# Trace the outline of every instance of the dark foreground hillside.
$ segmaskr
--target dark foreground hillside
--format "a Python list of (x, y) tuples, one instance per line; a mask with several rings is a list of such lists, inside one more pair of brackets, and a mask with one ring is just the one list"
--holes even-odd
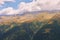
[(35, 34), (33, 40), (60, 40), (60, 24), (57, 23), (57, 21), (55, 21), (51, 24), (47, 24), (42, 27), (36, 34), (36, 36)]
[[(56, 22), (58, 21), (55, 21), (51, 24), (46, 23), (45, 25), (41, 25), (44, 23), (38, 22), (34, 22), (28, 23), (24, 23), (20, 25), (15, 24), (14, 26), (13, 24), (14, 27), (10, 29), (8, 28), (7, 27), (7, 25), (6, 25), (1, 29), (4, 30), (0, 32), (0, 40), (60, 40), (60, 25)], [(10, 30), (4, 31), (7, 29), (9, 29)], [(42, 26), (42, 27), (41, 28), (41, 26)]]
[[(42, 24), (41, 22), (32, 22), (30, 23), (23, 23), (19, 25), (17, 24), (13, 24), (13, 28), (9, 29), (10, 28), (8, 25), (3, 25), (5, 26), (0, 26), (2, 30), (0, 33), (0, 40), (31, 40), (31, 38), (34, 34), (36, 31), (37, 30), (39, 29)], [(7, 31), (4, 30), (8, 29)], [(6, 27), (8, 26), (8, 28)]]

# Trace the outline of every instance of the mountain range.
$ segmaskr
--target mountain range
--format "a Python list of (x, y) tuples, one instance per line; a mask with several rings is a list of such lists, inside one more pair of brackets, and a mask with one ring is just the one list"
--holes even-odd
[[(0, 40), (60, 40), (60, 12), (58, 11), (40, 11), (42, 12), (39, 11), (37, 12), (27, 12), (22, 14), (18, 14), (13, 16), (9, 15), (10, 16), (5, 15), (7, 16), (2, 15), (4, 16), (0, 16)], [(34, 15), (34, 13), (35, 13), (35, 14)]]

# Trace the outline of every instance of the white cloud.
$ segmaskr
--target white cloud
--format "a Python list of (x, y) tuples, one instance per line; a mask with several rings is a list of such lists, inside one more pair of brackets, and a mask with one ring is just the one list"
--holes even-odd
[(23, 10), (28, 11), (36, 11), (41, 10), (41, 7), (33, 0), (33, 2), (28, 3), (22, 2), (19, 4), (19, 8), (21, 11), (25, 11)]
[(7, 7), (9, 8), (6, 8), (2, 10), (0, 10), (0, 14), (2, 14), (5, 15), (3, 14), (8, 15), (17, 14), (19, 10), (16, 10), (11, 7)]
[[(30, 12), (34, 11), (47, 10), (60, 10), (60, 0), (33, 0), (32, 2), (28, 3), (22, 2), (18, 5), (18, 9), (16, 10), (11, 7), (10, 7), (0, 10), (0, 14), (7, 14), (8, 15), (21, 13), (25, 11), (30, 11)], [(12, 1), (12, 0), (6, 0), (8, 1)], [(4, 3), (4, 2), (3, 1), (3, 3)], [(14, 2), (14, 0), (13, 1)]]
[(25, 11), (23, 10), (28, 11), (33, 11), (46, 10), (60, 10), (60, 0), (33, 0), (33, 1), (29, 3), (22, 2), (19, 4), (19, 8), (21, 11)]
[[(36, 1), (38, 5), (39, 4), (43, 10), (59, 10), (60, 8), (60, 0), (38, 0)], [(58, 4), (59, 4), (59, 5), (58, 6)]]
[(0, 0), (0, 5), (4, 4), (6, 2), (15, 2), (15, 0)]

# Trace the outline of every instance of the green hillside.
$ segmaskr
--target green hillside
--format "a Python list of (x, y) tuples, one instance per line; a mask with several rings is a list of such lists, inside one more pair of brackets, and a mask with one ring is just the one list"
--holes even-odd
[[(0, 40), (31, 40), (31, 36), (32, 38), (34, 34), (40, 29), (42, 29), (40, 28), (44, 25), (43, 24), (42, 22), (34, 22), (26, 23), (26, 22), (19, 25), (17, 24), (5, 25), (0, 26), (1, 30), (2, 28)], [(9, 26), (13, 25), (13, 27), (12, 28)], [(7, 28), (7, 26), (8, 26), (8, 27)]]

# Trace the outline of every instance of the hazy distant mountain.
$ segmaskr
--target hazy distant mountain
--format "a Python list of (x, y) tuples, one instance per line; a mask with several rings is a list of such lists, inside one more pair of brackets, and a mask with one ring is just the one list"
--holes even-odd
[(13, 14), (1, 13), (0, 16), (13, 16), (17, 15), (21, 16), (27, 14), (36, 14), (44, 12), (53, 13), (60, 12), (60, 10), (43, 10), (39, 11), (31, 11), (33, 12), (25, 11), (20, 13), (14, 14)]

